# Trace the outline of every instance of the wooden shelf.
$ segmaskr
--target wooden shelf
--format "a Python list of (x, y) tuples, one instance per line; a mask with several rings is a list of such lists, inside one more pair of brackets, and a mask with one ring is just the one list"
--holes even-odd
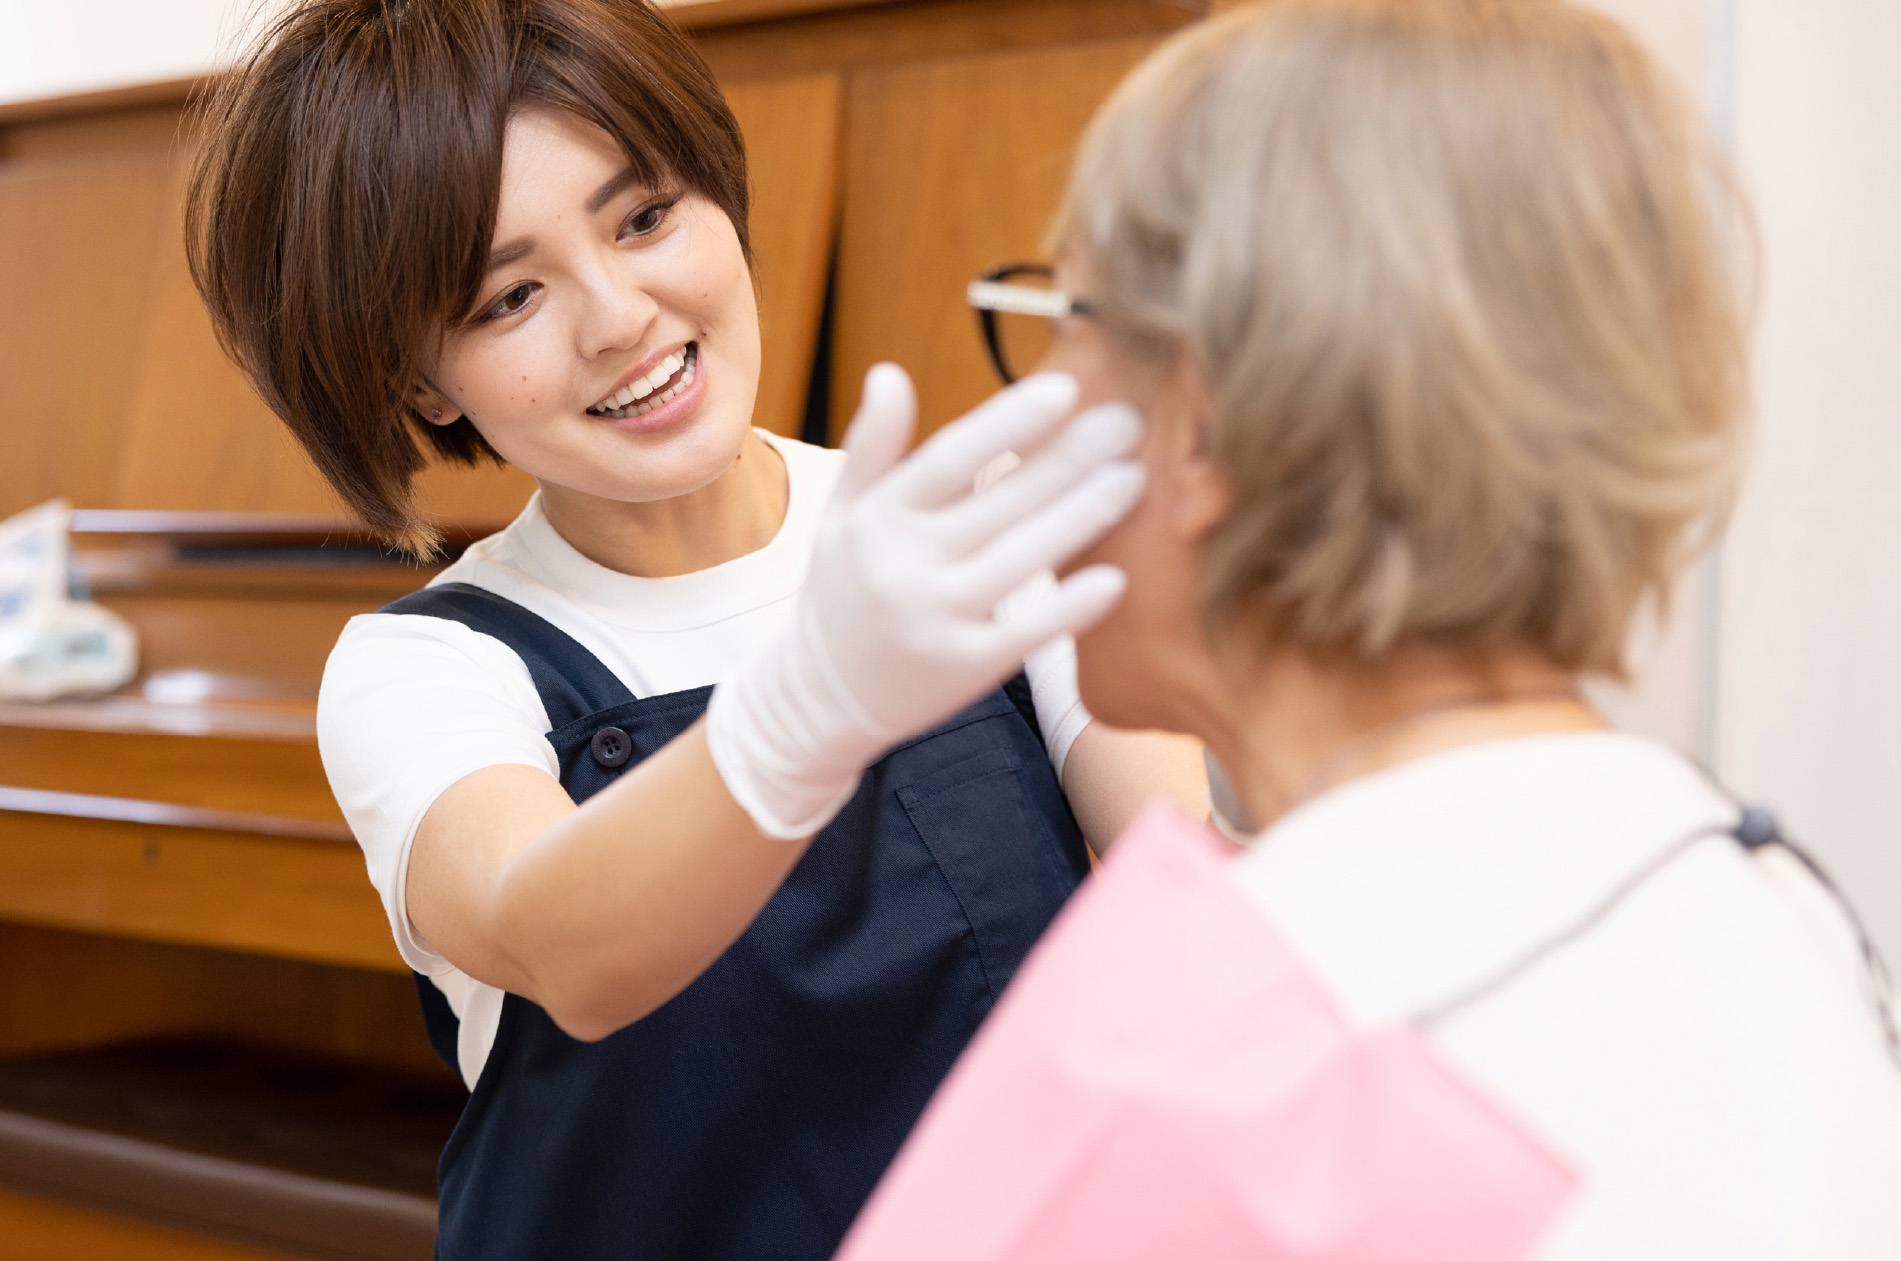
[(432, 1252), (435, 1221), (434, 1160), (453, 1127), (465, 1094), (455, 1079), (380, 1068), (267, 1046), (209, 1038), (176, 1038), (0, 1060), (0, 1187), (295, 1255), (366, 1261), (424, 1261)]

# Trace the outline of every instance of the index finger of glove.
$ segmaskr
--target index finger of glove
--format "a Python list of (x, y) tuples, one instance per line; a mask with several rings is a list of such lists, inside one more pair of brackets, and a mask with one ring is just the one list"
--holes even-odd
[(840, 501), (851, 499), (878, 480), (901, 461), (915, 427), (916, 393), (908, 375), (899, 365), (880, 362), (867, 372), (859, 406), (842, 442), (848, 458), (835, 493)]
[(1142, 442), (1143, 424), (1139, 413), (1124, 403), (1110, 403), (1081, 413), (1029, 460), (992, 485), (940, 511), (940, 535), (965, 552), (974, 549), (1074, 487), (1105, 463), (1132, 455)]
[(1120, 522), (1137, 503), (1146, 484), (1146, 469), (1134, 461), (1120, 461), (1095, 470), (1079, 484), (997, 536), (969, 556), (944, 570), (936, 580), (939, 592), (954, 607), (966, 609), (992, 608), (1039, 569), (1059, 567), (1085, 549)]
[(1064, 374), (1044, 373), (1026, 379), (995, 395), (963, 417), (943, 427), (898, 467), (886, 482), (891, 494), (913, 507), (930, 508), (969, 494), (978, 471), (1000, 454), (1036, 442), (1074, 409), (1079, 391), (1074, 379)]

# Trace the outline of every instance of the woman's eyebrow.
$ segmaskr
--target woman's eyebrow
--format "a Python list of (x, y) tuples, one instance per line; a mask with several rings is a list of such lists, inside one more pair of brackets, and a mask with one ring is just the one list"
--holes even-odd
[(485, 269), (491, 272), (498, 268), (517, 261), (530, 255), (536, 247), (533, 238), (520, 238), (506, 245), (498, 247), (491, 251)]
[(639, 177), (631, 166), (622, 171), (604, 184), (587, 200), (586, 209), (589, 214), (596, 213), (617, 195), (637, 181)]
[[(586, 200), (587, 213), (596, 213), (611, 200), (641, 178), (632, 167), (628, 167), (601, 186)], [(521, 238), (491, 250), (487, 263), (487, 270), (491, 271), (526, 257), (534, 251), (536, 242), (531, 238)]]

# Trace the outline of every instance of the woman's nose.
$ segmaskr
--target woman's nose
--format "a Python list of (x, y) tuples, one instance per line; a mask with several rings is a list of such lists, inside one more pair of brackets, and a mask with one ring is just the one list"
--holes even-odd
[(659, 311), (658, 304), (636, 274), (628, 274), (628, 268), (614, 268), (609, 260), (604, 260), (585, 279), (583, 286), (583, 311), (577, 331), (581, 352), (589, 358), (639, 345), (646, 335)]

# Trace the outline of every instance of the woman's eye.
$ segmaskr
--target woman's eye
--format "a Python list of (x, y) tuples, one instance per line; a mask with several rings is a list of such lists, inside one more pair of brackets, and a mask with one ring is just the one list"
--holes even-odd
[(668, 213), (675, 201), (669, 200), (645, 206), (634, 212), (625, 223), (624, 231), (626, 235), (645, 236), (657, 231), (664, 223)]
[(532, 283), (525, 283), (516, 286), (503, 294), (486, 312), (484, 318), (491, 319), (509, 316), (519, 312), (531, 301), (540, 285)]

